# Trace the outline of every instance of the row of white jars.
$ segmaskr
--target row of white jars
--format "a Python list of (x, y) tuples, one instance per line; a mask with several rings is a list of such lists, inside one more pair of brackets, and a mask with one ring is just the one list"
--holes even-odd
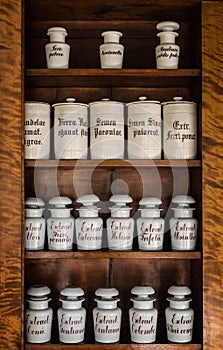
[[(159, 101), (149, 100), (145, 97), (140, 97), (137, 101), (126, 104), (126, 111), (124, 103), (105, 99), (87, 104), (75, 102), (74, 98), (69, 98), (63, 103), (54, 104), (54, 125), (52, 131), (50, 124), (50, 104), (42, 102), (25, 102), (25, 159), (50, 159), (50, 133), (54, 138), (54, 153), (56, 159), (87, 159), (89, 151), (91, 159), (124, 159), (126, 149), (128, 159), (161, 159), (162, 147), (165, 159), (195, 159), (197, 154), (197, 130), (196, 103), (184, 100), (180, 97), (174, 97), (172, 101), (160, 103)], [(127, 117), (127, 136), (125, 148), (125, 113)], [(90, 138), (90, 147), (88, 150), (88, 138)], [(87, 134), (90, 127), (90, 135)], [(163, 119), (160, 117), (163, 112)]]
[[(99, 208), (95, 204), (100, 200), (97, 196), (93, 194), (79, 196), (76, 201), (83, 205), (78, 209), (80, 217), (75, 220), (69, 212), (73, 209), (65, 206), (73, 203), (69, 197), (55, 197), (49, 200), (51, 216), (47, 220), (47, 226), (48, 248), (51, 250), (72, 250), (75, 241), (79, 250), (99, 250), (102, 248), (103, 232), (103, 220), (98, 215)], [(127, 195), (113, 195), (109, 201), (115, 204), (109, 208), (111, 212), (111, 217), (106, 220), (107, 236), (107, 242), (109, 250), (131, 250), (133, 245), (135, 220), (130, 215), (131, 207), (125, 204), (132, 202), (132, 198)], [(136, 221), (139, 249), (147, 251), (157, 251), (163, 249), (165, 225), (164, 219), (160, 217), (161, 210), (158, 206), (162, 203), (159, 198), (151, 197), (145, 197), (140, 200), (139, 204), (145, 207), (139, 209), (141, 216)], [(190, 196), (179, 195), (174, 197), (172, 201), (177, 207), (172, 208), (174, 212), (174, 217), (170, 219), (171, 246), (173, 250), (186, 250), (190, 251), (196, 249), (197, 231), (197, 219), (192, 217), (194, 208), (190, 208), (190, 204), (194, 204), (195, 200)], [(45, 220), (42, 216), (44, 203), (41, 199), (31, 197), (26, 200), (27, 207), (25, 210), (26, 217), (25, 222), (25, 250), (39, 250), (44, 249), (45, 239)]]
[[(132, 288), (131, 292), (134, 296), (131, 300), (133, 303), (133, 307), (129, 309), (129, 321), (131, 341), (137, 343), (154, 343), (156, 339), (158, 315), (157, 309), (152, 305), (156, 299), (152, 296), (155, 292), (153, 288), (149, 286), (137, 286)], [(84, 342), (86, 317), (86, 310), (82, 305), (84, 293), (83, 289), (70, 286), (61, 290), (61, 296), (60, 300), (62, 304), (57, 313), (59, 337), (59, 341), (63, 343), (80, 343)], [(122, 311), (117, 304), (121, 300), (117, 297), (119, 293), (116, 288), (99, 288), (95, 291), (97, 307), (93, 308), (93, 318), (95, 341), (99, 343), (114, 343), (119, 342), (120, 338)], [(26, 340), (31, 343), (42, 343), (49, 342), (51, 337), (53, 310), (48, 306), (49, 300), (50, 288), (43, 285), (34, 285), (28, 289), (27, 293), (29, 306), (26, 310), (25, 318), (26, 326)], [(166, 298), (171, 304), (165, 311), (167, 334), (168, 341), (179, 343), (187, 343), (192, 340), (194, 312), (189, 306), (191, 299), (187, 297), (191, 292), (190, 288), (186, 286), (180, 286), (172, 285), (167, 292), (173, 296)]]

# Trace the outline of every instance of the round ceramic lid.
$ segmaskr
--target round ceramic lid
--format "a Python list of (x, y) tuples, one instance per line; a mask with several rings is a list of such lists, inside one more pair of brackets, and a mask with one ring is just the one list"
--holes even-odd
[(66, 106), (70, 105), (71, 106), (83, 106), (88, 108), (88, 105), (83, 103), (79, 103), (75, 102), (77, 100), (74, 98), (68, 98), (67, 97), (66, 102), (58, 103), (52, 105), (52, 107), (62, 106), (62, 105)]
[(145, 96), (140, 96), (138, 101), (131, 102), (127, 104), (126, 105), (128, 106), (134, 104), (140, 104), (145, 103), (149, 104), (147, 103), (152, 104), (161, 104), (161, 102), (156, 100), (147, 100), (147, 97)]
[(36, 297), (42, 297), (47, 295), (50, 294), (51, 291), (49, 287), (45, 285), (41, 285), (42, 284), (38, 285), (34, 285), (30, 287), (27, 291), (27, 295), (33, 296)]
[(112, 195), (109, 200), (110, 201), (114, 203), (119, 207), (121, 206), (125, 206), (127, 204), (125, 203), (129, 203), (132, 202), (132, 198), (128, 195)]
[(180, 297), (185, 297), (183, 296), (191, 294), (191, 290), (188, 286), (182, 285), (180, 286), (174, 285), (170, 287), (169, 286), (168, 293), (170, 294), (175, 296), (175, 297), (179, 296)]
[(104, 43), (119, 43), (120, 36), (121, 38), (123, 34), (121, 32), (117, 31), (106, 31), (102, 33), (101, 36), (104, 37)]
[(164, 105), (173, 104), (187, 104), (196, 105), (196, 103), (191, 101), (187, 101), (183, 100), (183, 97), (180, 97), (176, 96), (175, 98), (174, 96), (172, 101), (162, 102), (161, 105), (166, 106)]
[(28, 197), (25, 202), (26, 205), (30, 207), (35, 208), (43, 207), (45, 205), (44, 201), (40, 198), (34, 197)]
[(50, 107), (50, 104), (46, 102), (36, 101), (25, 101), (25, 105), (38, 105), (36, 104), (44, 105)]
[(78, 197), (76, 201), (77, 203), (81, 203), (85, 206), (91, 206), (95, 203), (100, 201), (99, 197), (94, 194), (86, 194), (88, 195), (83, 195)]
[(84, 292), (82, 288), (76, 287), (72, 287), (73, 286), (69, 287), (65, 287), (64, 289), (62, 289), (60, 293), (61, 295), (66, 297), (70, 299), (72, 298), (76, 298), (80, 297), (84, 295)]
[(104, 98), (99, 101), (94, 101), (89, 103), (89, 106), (96, 104), (103, 104), (101, 103), (106, 104), (114, 104), (125, 105), (121, 102), (116, 101), (112, 101), (108, 98)]
[(155, 291), (152, 287), (148, 286), (136, 286), (132, 288), (131, 293), (137, 295), (141, 297), (143, 296), (147, 297), (145, 296), (151, 295), (155, 293)]
[(53, 205), (57, 208), (64, 208), (66, 204), (67, 205), (72, 204), (72, 200), (69, 197), (63, 196), (59, 197), (54, 197), (49, 200), (49, 204)]
[(117, 289), (115, 288), (99, 288), (95, 291), (95, 295), (99, 297), (107, 299), (105, 298), (108, 298), (109, 299), (118, 295), (119, 293)]
[(161, 22), (156, 25), (156, 29), (162, 31), (171, 32), (175, 30), (177, 30), (181, 27), (180, 26), (177, 22), (169, 21), (165, 21)]
[(162, 203), (161, 199), (160, 199), (156, 197), (146, 197), (142, 198), (139, 202), (140, 205), (145, 205), (146, 207), (150, 207), (152, 208), (161, 204), (162, 204)]
[(195, 199), (193, 197), (184, 195), (178, 195), (176, 196), (172, 199), (173, 204), (174, 203), (178, 203), (177, 204), (182, 206), (183, 205), (187, 205), (196, 203)]
[(48, 27), (47, 34), (48, 35), (49, 35), (53, 33), (63, 34), (63, 35), (67, 36), (67, 32), (65, 28), (61, 27), (50, 27), (49, 29)]

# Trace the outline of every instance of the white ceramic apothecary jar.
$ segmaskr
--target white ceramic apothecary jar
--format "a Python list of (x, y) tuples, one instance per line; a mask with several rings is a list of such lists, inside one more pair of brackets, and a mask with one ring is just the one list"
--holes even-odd
[(173, 250), (183, 250), (188, 251), (195, 250), (196, 246), (197, 236), (197, 230), (198, 222), (196, 218), (193, 218), (193, 212), (196, 208), (191, 208), (190, 205), (196, 203), (193, 197), (189, 196), (179, 195), (173, 198), (172, 202), (178, 205), (174, 208), (171, 209), (174, 211), (174, 217), (170, 219), (171, 244)]
[(44, 285), (33, 285), (27, 290), (28, 300), (28, 307), (25, 312), (26, 334), (26, 338), (27, 342), (32, 343), (44, 343), (49, 342), (51, 338), (52, 320), (53, 313), (52, 309), (48, 305), (49, 301), (52, 299), (48, 297), (51, 291), (49, 287)]
[(155, 51), (156, 55), (156, 61), (157, 69), (177, 69), (178, 67), (180, 51), (180, 47), (176, 44), (175, 43), (175, 38), (179, 35), (175, 31), (179, 29), (179, 24), (175, 22), (169, 21), (165, 21), (157, 24), (156, 28), (160, 31), (162, 31), (156, 35), (161, 38), (160, 39), (160, 44), (156, 47)]
[(61, 296), (60, 300), (62, 304), (62, 307), (58, 309), (57, 316), (58, 314), (58, 320), (59, 338), (60, 342), (65, 343), (82, 343), (84, 340), (85, 330), (86, 314), (86, 310), (82, 307), (84, 293), (83, 289), (76, 287), (71, 286), (63, 289), (60, 291)]
[(128, 159), (161, 159), (161, 105), (159, 101), (147, 100), (147, 97), (141, 96), (138, 101), (132, 102), (127, 104), (128, 126)]
[(24, 132), (24, 139), (25, 159), (49, 159), (50, 155), (50, 106), (48, 103), (35, 101), (26, 101), (25, 104)]
[(97, 298), (93, 300), (95, 300), (97, 304), (97, 307), (93, 309), (93, 319), (94, 327), (95, 341), (99, 343), (114, 343), (119, 342), (120, 336), (121, 322), (122, 310), (117, 306), (117, 302), (121, 300), (117, 297), (119, 293), (116, 288), (98, 288), (95, 293)]
[(119, 43), (120, 39), (121, 36), (122, 38), (122, 33), (117, 31), (106, 31), (101, 34), (104, 39), (104, 43), (100, 45), (99, 49), (100, 57), (101, 68), (107, 68), (118, 69), (122, 68), (124, 51), (124, 47), (123, 45)]
[(197, 120), (196, 103), (189, 101), (184, 101), (182, 97), (174, 97), (172, 101), (164, 102), (162, 103), (163, 109), (163, 139), (164, 159), (195, 159), (197, 154)]
[(65, 37), (67, 36), (67, 32), (65, 28), (59, 27), (52, 27), (48, 29), (47, 34), (50, 38), (50, 43), (46, 44), (45, 49), (47, 65), (47, 68), (68, 68), (69, 64), (69, 62), (70, 46), (66, 43), (65, 42)]
[(160, 213), (162, 209), (157, 208), (163, 202), (159, 198), (153, 197), (144, 197), (139, 201), (139, 205), (145, 207), (139, 209), (141, 212), (141, 216), (137, 220), (137, 229), (138, 241), (139, 249), (148, 251), (161, 250), (163, 249), (164, 233), (164, 225), (165, 227), (164, 219), (160, 217)]
[(165, 311), (167, 334), (168, 341), (176, 343), (186, 343), (191, 342), (193, 333), (193, 329), (194, 313), (193, 309), (190, 308), (189, 304), (191, 300), (188, 296), (192, 292), (188, 286), (177, 286), (173, 285), (168, 289), (168, 293), (172, 295), (172, 296), (166, 299), (170, 302), (170, 305)]
[(91, 159), (124, 159), (124, 105), (122, 102), (112, 101), (106, 98), (105, 98), (100, 101), (92, 102), (90, 104), (90, 147)]
[(45, 234), (46, 226), (45, 219), (42, 217), (45, 203), (44, 202), (41, 198), (32, 197), (28, 197), (25, 202), (26, 207), (25, 210), (25, 224), (24, 228), (25, 242), (25, 249), (28, 250), (40, 250), (44, 249), (45, 238)]
[(57, 103), (53, 105), (54, 109), (54, 151), (56, 159), (86, 159), (88, 152), (88, 108), (89, 108), (87, 104), (80, 103), (76, 103), (74, 98), (67, 98), (65, 103)]
[(49, 250), (56, 250), (63, 251), (72, 250), (73, 246), (74, 236), (74, 218), (70, 214), (71, 208), (67, 208), (66, 205), (71, 205), (72, 201), (70, 198), (61, 196), (62, 197), (54, 197), (49, 200), (49, 204), (53, 206), (49, 209), (51, 213), (51, 217), (47, 219), (47, 224), (48, 246)]
[(111, 211), (111, 217), (107, 219), (106, 224), (107, 224), (107, 228), (108, 248), (111, 250), (132, 250), (134, 231), (134, 219), (130, 217), (130, 212), (132, 208), (125, 204), (132, 202), (132, 198), (128, 195), (112, 195), (109, 200), (111, 202), (115, 204), (109, 208)]
[(75, 222), (76, 234), (76, 238), (77, 248), (80, 250), (101, 250), (102, 246), (103, 220), (98, 215), (99, 208), (95, 205), (100, 199), (96, 195), (92, 194), (84, 195), (77, 198), (77, 203), (84, 204), (80, 208), (76, 209), (79, 211), (79, 218), (77, 218)]
[(137, 286), (131, 289), (131, 293), (136, 296), (130, 299), (133, 303), (133, 307), (129, 311), (130, 332), (131, 336), (131, 341), (137, 343), (152, 343), (156, 341), (157, 322), (158, 314), (157, 309), (153, 307), (154, 301), (157, 300), (153, 297), (151, 297), (155, 292), (153, 288), (149, 286)]

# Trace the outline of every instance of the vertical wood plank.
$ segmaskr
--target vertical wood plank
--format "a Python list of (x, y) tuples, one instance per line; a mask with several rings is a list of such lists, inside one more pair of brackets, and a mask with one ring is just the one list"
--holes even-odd
[(222, 285), (223, 275), (223, 251), (222, 228), (223, 224), (222, 209), (223, 204), (222, 185), (222, 173), (223, 163), (222, 152), (223, 146), (222, 137), (223, 125), (222, 121), (223, 101), (222, 97), (223, 85), (223, 49), (221, 36), (223, 24), (223, 1), (204, 1), (202, 12), (202, 34), (203, 40), (202, 44), (203, 90), (202, 98), (203, 104), (203, 112), (202, 116), (203, 120), (203, 185), (203, 243), (204, 263), (203, 267), (204, 287), (204, 350), (210, 349), (217, 350), (222, 349), (223, 339), (223, 321), (222, 317), (223, 301)]

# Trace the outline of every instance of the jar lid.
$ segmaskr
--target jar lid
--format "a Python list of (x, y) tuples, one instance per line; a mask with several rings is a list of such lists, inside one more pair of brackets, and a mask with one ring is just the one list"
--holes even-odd
[(178, 204), (178, 207), (187, 208), (189, 208), (189, 204), (193, 204), (197, 202), (195, 200), (193, 197), (185, 195), (179, 195), (175, 196), (172, 200), (172, 202)]
[(93, 194), (85, 194), (87, 195), (82, 195), (78, 197), (76, 201), (77, 203), (81, 203), (85, 206), (91, 206), (95, 203), (100, 201), (99, 197), (97, 195)]
[(102, 37), (104, 37), (104, 43), (119, 43), (120, 37), (122, 37), (123, 34), (121, 32), (117, 31), (106, 31), (101, 34)]
[(126, 106), (128, 106), (134, 104), (141, 104), (145, 103), (148, 104), (156, 104), (160, 105), (161, 103), (160, 101), (156, 100), (147, 100), (147, 97), (145, 96), (140, 96), (138, 101), (131, 102), (126, 104)]
[(176, 286), (178, 285), (172, 285), (170, 288), (169, 286), (168, 293), (174, 295), (174, 297), (180, 299), (185, 296), (191, 294), (191, 290), (188, 286), (184, 285)]
[(119, 194), (117, 195), (112, 195), (109, 200), (110, 201), (115, 203), (115, 205), (119, 206), (117, 207), (122, 207), (126, 205), (128, 203), (132, 202), (132, 198), (128, 195), (123, 195)]
[(28, 197), (25, 202), (25, 206), (26, 205), (30, 208), (36, 209), (42, 207), (44, 207), (45, 203), (44, 202), (41, 198), (35, 197)]
[(140, 205), (144, 205), (147, 208), (156, 208), (154, 207), (161, 205), (159, 204), (163, 204), (162, 203), (161, 199), (160, 199), (156, 197), (143, 197), (139, 202)]
[(116, 204), (108, 209), (112, 210), (111, 211), (111, 216), (114, 217), (129, 217), (130, 210), (133, 209), (125, 204), (128, 203), (132, 202), (132, 198), (128, 195), (114, 195), (110, 197), (109, 201), (110, 201)]
[(65, 36), (67, 36), (67, 32), (65, 28), (61, 27), (50, 27), (49, 29), (48, 27), (47, 34), (47, 35), (56, 34), (61, 34)]
[(78, 287), (71, 286), (69, 287), (65, 287), (65, 288), (61, 290), (60, 294), (63, 296), (67, 298), (67, 300), (73, 300), (78, 299), (78, 298), (83, 296), (84, 294), (84, 293), (83, 289)]
[(179, 29), (180, 27), (179, 23), (172, 21), (162, 21), (164, 22), (160, 22), (156, 25), (156, 29), (161, 31), (170, 32), (174, 31)]
[(58, 197), (54, 197), (49, 200), (49, 204), (54, 205), (54, 207), (59, 209), (60, 208), (66, 208), (66, 205), (72, 204), (72, 200), (68, 197), (64, 196), (59, 197), (58, 195)]
[(88, 108), (88, 105), (83, 103), (79, 103), (75, 102), (77, 100), (74, 98), (66, 98), (66, 102), (58, 103), (52, 105), (52, 107), (63, 106), (69, 106), (67, 105), (74, 106), (83, 106)]
[(49, 287), (45, 285), (40, 284), (38, 285), (34, 285), (30, 287), (27, 291), (27, 295), (35, 297), (44, 297), (48, 295), (51, 291)]
[(184, 102), (183, 97), (181, 97), (175, 96), (177, 97), (173, 97), (173, 101), (162, 102), (161, 105), (166, 106), (164, 105), (173, 104), (187, 104), (196, 105), (196, 103), (191, 101), (185, 101)]
[(148, 295), (151, 295), (155, 293), (155, 290), (150, 286), (136, 286), (132, 288), (131, 293), (136, 295), (140, 297), (143, 297), (148, 298)]
[(121, 102), (117, 101), (112, 101), (108, 98), (104, 98), (98, 101), (94, 101), (89, 103), (89, 107), (90, 106), (97, 104), (116, 104), (124, 106), (122, 105), (125, 105)]
[(101, 298), (106, 299), (112, 299), (112, 298), (117, 296), (119, 293), (119, 291), (115, 288), (99, 288), (95, 291), (95, 295)]

